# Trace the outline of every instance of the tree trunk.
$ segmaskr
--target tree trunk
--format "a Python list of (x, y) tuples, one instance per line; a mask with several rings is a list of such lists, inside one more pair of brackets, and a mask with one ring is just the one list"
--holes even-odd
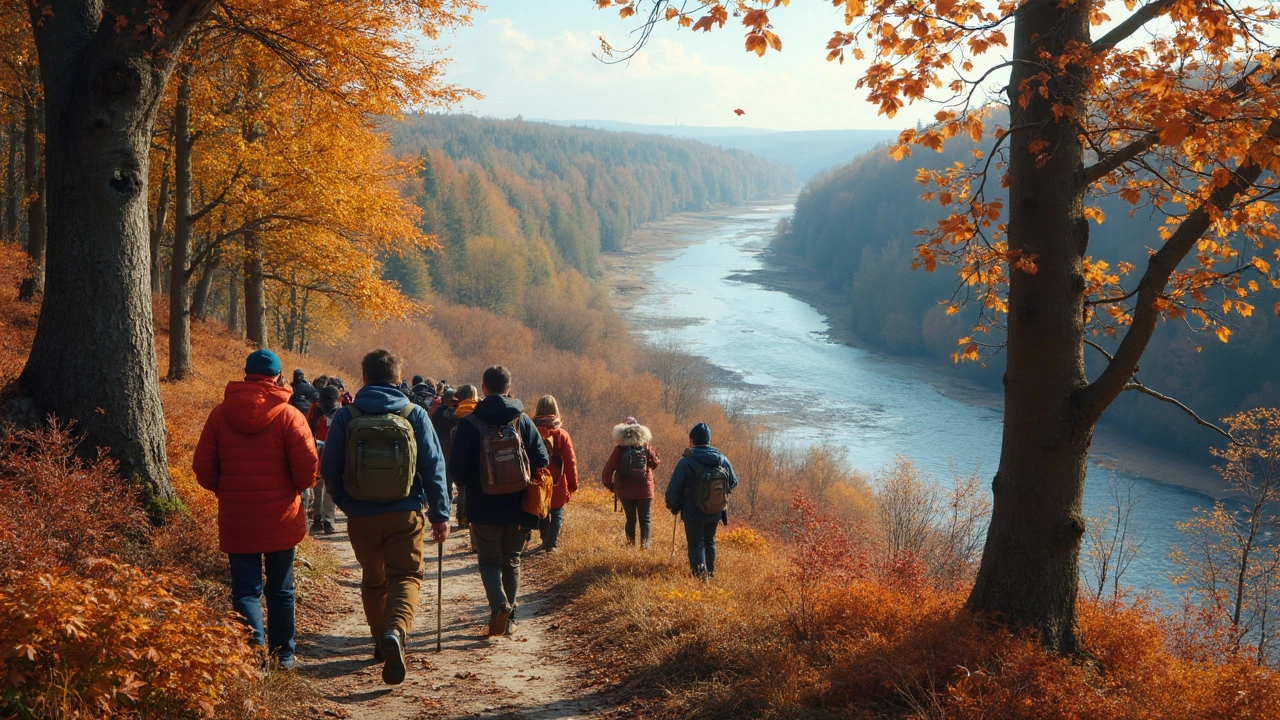
[[(156, 358), (149, 279), (147, 182), (150, 144), (155, 118), (172, 65), (191, 26), (208, 10), (209, 0), (172, 0), (164, 4), (165, 15), (152, 17), (149, 4), (140, 0), (58, 2), (58, 12), (44, 16), (42, 2), (30, 5), (47, 111), (45, 154), (48, 180), (48, 280), (30, 356), (19, 380), (10, 415), (31, 422), (48, 413), (72, 422), (87, 436), (81, 447), (87, 455), (102, 447), (109, 448), (123, 475), (133, 478), (146, 489), (152, 517), (160, 517), (176, 498), (169, 476)], [(114, 26), (121, 17), (137, 22), (152, 20), (154, 27), (118, 31)]]
[(243, 273), (239, 271), (233, 266), (229, 274), (228, 303), (228, 316), (227, 321), (228, 329), (243, 336), (242, 307), (240, 293), (244, 278)]
[(189, 112), (190, 86), (186, 71), (180, 70), (176, 103), (174, 109), (174, 139), (175, 229), (171, 256), (169, 298), (170, 326), (168, 381), (180, 381), (187, 377), (193, 369), (190, 330), (190, 249), (192, 230), (192, 138), (190, 133)]
[(191, 318), (200, 322), (206, 321), (208, 316), (208, 305), (212, 282), (220, 264), (220, 254), (217, 250), (213, 250), (208, 255), (206, 259), (202, 264), (201, 274), (191, 300)]
[(45, 170), (40, 145), (44, 122), (43, 100), (34, 95), (38, 79), (35, 66), (29, 68), (30, 91), (24, 102), (24, 169), (27, 206), (27, 238), (26, 247), (29, 257), (28, 274), (20, 284), (19, 300), (31, 301), (43, 294), (45, 281), (46, 212)]
[(150, 238), (151, 278), (151, 292), (155, 294), (161, 292), (161, 250), (167, 218), (171, 192), (171, 186), (167, 154), (162, 169), (162, 176), (155, 218), (152, 224)]
[(244, 265), (245, 326), (247, 339), (258, 348), (267, 348), (265, 297), (265, 281), (263, 273), (262, 253), (257, 233), (251, 232), (245, 235), (245, 247), (247, 255)]
[[(1058, 58), (1072, 42), (1088, 43), (1088, 8), (1082, 4), (1028, 3), (1016, 13), (1013, 56), (1024, 61), (1014, 66), (1010, 83), (1009, 249), (1035, 258), (1036, 274), (1010, 269), (1003, 441), (999, 467), (992, 485), (994, 506), (981, 564), (969, 602), (971, 609), (1012, 625), (1036, 628), (1046, 646), (1065, 655), (1077, 651), (1076, 620), (1079, 550), (1085, 527), (1080, 507), (1094, 420), (1080, 408), (1080, 393), (1087, 385), (1083, 357), (1083, 261), (1089, 232), (1081, 211), (1085, 188), (1082, 145), (1068, 115), (1058, 122), (1051, 109), (1054, 102), (1083, 107), (1080, 81), (1051, 80), (1047, 99), (1034, 92), (1025, 108), (1018, 102), (1019, 87), (1041, 69), (1033, 62), (1042, 50)], [(1037, 138), (1050, 143), (1039, 157), (1029, 147)]]
[(6, 175), (6, 199), (4, 225), (4, 239), (9, 242), (15, 242), (18, 238), (18, 227), (21, 205), (21, 193), (18, 174), (18, 161), (21, 154), (20, 134), (16, 119), (10, 122), (8, 130), (8, 153)]

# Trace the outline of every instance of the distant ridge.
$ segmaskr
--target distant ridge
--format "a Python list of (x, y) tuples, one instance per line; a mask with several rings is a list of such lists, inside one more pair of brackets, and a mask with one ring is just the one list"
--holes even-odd
[(721, 127), (674, 125), (652, 125), (603, 120), (540, 120), (555, 125), (668, 136), (693, 139), (715, 145), (745, 150), (763, 158), (783, 163), (795, 168), (798, 180), (804, 182), (826, 170), (841, 166), (878, 145), (895, 139), (900, 131), (863, 129), (844, 130), (778, 131), (755, 128)]

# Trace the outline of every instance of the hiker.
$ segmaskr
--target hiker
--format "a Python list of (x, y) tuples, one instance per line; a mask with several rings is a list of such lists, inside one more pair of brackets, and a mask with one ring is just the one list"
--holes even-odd
[(300, 368), (293, 370), (293, 379), (291, 383), (292, 393), (288, 402), (306, 417), (312, 404), (319, 399), (318, 390), (306, 379), (304, 371)]
[(329, 381), (331, 385), (335, 385), (339, 390), (341, 403), (344, 407), (351, 404), (354, 400), (353, 396), (348, 392), (341, 378), (333, 377)]
[[(452, 449), (458, 426), (464, 419), (474, 412), (479, 398), (479, 391), (474, 385), (466, 384), (456, 390), (453, 398), (454, 404), (446, 417), (449, 427), (449, 434), (450, 460), (452, 457)], [(450, 470), (451, 481), (456, 492), (456, 515), (458, 527), (462, 529), (469, 529), (469, 519), (467, 511), (467, 488), (465, 483), (460, 481), (455, 472)]]
[[(295, 624), (293, 566), (296, 546), (306, 534), (305, 513), (299, 493), (315, 485), (318, 457), (305, 417), (289, 404), (290, 393), (285, 384), (278, 356), (265, 348), (247, 356), (244, 380), (227, 383), (223, 402), (211, 411), (194, 452), (192, 464), (198, 483), (218, 497), (219, 550), (228, 554), (232, 584), (232, 605), (242, 622), (251, 630), (253, 645), (265, 645), (283, 669), (295, 667)], [(265, 591), (268, 624), (265, 635), (261, 599)]]
[(329, 376), (325, 375), (320, 375), (311, 383), (318, 393), (320, 391), (329, 384)]
[(578, 489), (578, 478), (576, 457), (570, 436), (563, 426), (557, 401), (552, 395), (544, 395), (537, 403), (534, 421), (550, 456), (550, 468), (554, 482), (549, 517), (540, 521), (539, 528), (543, 551), (547, 553), (558, 553), (558, 541), (563, 522), (563, 508)]
[(718, 524), (726, 518), (727, 498), (739, 482), (728, 459), (710, 445), (711, 429), (706, 423), (699, 423), (689, 431), (689, 444), (673, 472), (665, 493), (665, 505), (672, 513), (681, 515), (685, 528), (690, 568), (694, 576), (707, 582), (714, 577), (716, 557), (715, 539)]
[(549, 460), (541, 437), (533, 421), (524, 414), (521, 402), (510, 397), (512, 376), (504, 367), (494, 366), (484, 372), (482, 382), (483, 400), (458, 423), (450, 463), (455, 477), (464, 489), (473, 545), (477, 553), (480, 573), (490, 608), (489, 636), (515, 633), (522, 550), (539, 520), (522, 509), (526, 486), (539, 468), (548, 467)]
[(365, 355), (361, 364), (363, 384), (352, 403), (338, 410), (329, 429), (320, 468), (327, 489), (347, 517), (348, 538), (362, 571), (361, 594), (365, 616), (375, 645), (374, 658), (383, 662), (382, 679), (386, 684), (400, 684), (406, 676), (405, 649), (416, 611), (423, 572), (423, 539), (426, 521), (430, 522), (433, 542), (442, 544), (448, 536), (449, 501), (445, 481), (445, 466), (436, 435), (424, 410), (412, 404), (397, 386), (401, 379), (401, 360), (391, 352), (380, 348)]
[[(340, 395), (337, 387), (327, 386), (320, 390), (318, 403), (313, 404), (307, 419), (316, 441), (317, 447), (322, 451), (337, 412), (341, 408)], [(324, 482), (317, 482), (313, 495), (311, 532), (322, 532), (327, 535), (334, 533), (335, 503), (331, 494), (327, 492)]]
[(439, 401), (436, 390), (435, 382), (419, 375), (414, 377), (408, 395), (411, 401), (427, 410), (429, 415)]
[(636, 545), (636, 529), (639, 524), (642, 549), (648, 550), (651, 545), (651, 513), (654, 488), (653, 470), (659, 466), (660, 459), (651, 445), (652, 435), (649, 429), (641, 425), (633, 417), (628, 417), (625, 422), (613, 428), (614, 448), (602, 471), (602, 482), (621, 502), (626, 516), (625, 533), (629, 545)]

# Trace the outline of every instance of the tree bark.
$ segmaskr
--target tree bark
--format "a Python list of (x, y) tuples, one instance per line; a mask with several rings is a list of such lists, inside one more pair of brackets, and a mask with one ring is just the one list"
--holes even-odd
[(155, 294), (162, 291), (161, 282), (161, 260), (160, 256), (167, 219), (171, 193), (171, 184), (167, 156), (162, 171), (162, 176), (155, 218), (152, 224), (150, 238), (151, 278), (151, 292)]
[(228, 313), (227, 324), (229, 330), (243, 336), (243, 330), (241, 296), (241, 287), (244, 280), (244, 273), (233, 266), (229, 275), (228, 302)]
[(14, 242), (18, 240), (18, 228), (21, 205), (21, 192), (19, 182), (19, 175), (18, 162), (21, 155), (21, 135), (15, 118), (10, 124), (8, 130), (8, 152), (6, 178), (6, 199), (4, 225), (4, 240)]
[(191, 318), (196, 321), (203, 322), (207, 320), (208, 314), (208, 303), (213, 280), (220, 265), (220, 253), (215, 249), (209, 253), (207, 258), (201, 265), (201, 274), (191, 299)]
[[(1010, 269), (1004, 419), (1000, 462), (993, 484), (994, 506), (980, 568), (968, 603), (971, 609), (1009, 624), (1038, 629), (1047, 648), (1069, 655), (1078, 649), (1076, 625), (1079, 550), (1085, 527), (1081, 509), (1088, 450), (1096, 418), (1080, 409), (1080, 393), (1087, 385), (1083, 359), (1084, 287), (1083, 263), (1089, 232), (1082, 213), (1085, 185), (1082, 144), (1068, 115), (1058, 122), (1051, 109), (1054, 102), (1083, 107), (1081, 72), (1051, 80), (1047, 99), (1033, 92), (1025, 108), (1017, 100), (1020, 86), (1041, 70), (1036, 62), (1042, 50), (1057, 58), (1071, 42), (1089, 43), (1088, 9), (1082, 4), (1027, 3), (1016, 14), (1013, 53), (1016, 63), (1009, 83), (1011, 124), (1009, 179), (1010, 197), (1008, 235), (1010, 251), (1035, 256), (1036, 274)], [(1047, 149), (1033, 154), (1030, 144), (1037, 139), (1049, 142)]]
[(192, 230), (192, 157), (193, 143), (190, 131), (189, 114), (190, 86), (186, 71), (179, 71), (176, 103), (174, 109), (174, 143), (175, 227), (171, 257), (169, 297), (170, 327), (168, 381), (180, 381), (186, 378), (193, 370), (190, 330), (190, 249)]
[(258, 348), (267, 348), (265, 296), (265, 279), (263, 273), (263, 259), (258, 235), (254, 232), (248, 232), (245, 237), (245, 247), (247, 255), (244, 265), (245, 326), (247, 339)]
[(40, 145), (44, 122), (43, 101), (34, 93), (38, 80), (36, 68), (32, 65), (29, 70), (30, 90), (24, 102), (24, 174), (27, 211), (27, 224), (26, 247), (29, 256), (28, 273), (20, 284), (19, 300), (30, 301), (43, 294), (45, 276), (46, 212), (45, 170)]
[[(49, 413), (73, 422), (86, 436), (82, 451), (92, 455), (99, 446), (109, 448), (123, 476), (135, 478), (149, 494), (149, 510), (158, 519), (176, 498), (169, 476), (156, 358), (149, 279), (147, 183), (150, 142), (157, 110), (175, 58), (192, 25), (207, 12), (210, 0), (79, 0), (54, 0), (49, 3), (33, 3), (30, 10), (47, 109), (45, 154), (48, 176), (48, 280), (32, 350), (18, 382), (19, 393), (11, 403), (11, 414), (32, 422)], [(153, 25), (115, 30), (118, 17)]]

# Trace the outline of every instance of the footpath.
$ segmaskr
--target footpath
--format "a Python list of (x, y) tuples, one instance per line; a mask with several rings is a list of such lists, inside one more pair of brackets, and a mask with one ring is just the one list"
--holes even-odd
[(372, 659), (373, 645), (363, 614), (360, 597), (360, 571), (345, 532), (345, 518), (338, 517), (338, 533), (316, 537), (339, 559), (341, 595), (339, 614), (323, 632), (298, 636), (299, 670), (329, 703), (313, 710), (313, 716), (385, 720), (451, 718), (501, 718), (505, 720), (566, 720), (603, 717), (610, 705), (608, 694), (588, 688), (581, 671), (568, 661), (573, 651), (557, 631), (567, 623), (544, 590), (528, 583), (528, 572), (522, 590), (517, 632), (511, 637), (486, 638), (489, 612), (466, 531), (453, 532), (446, 543), (443, 570), (443, 651), (436, 653), (436, 594), (437, 545), (424, 546), (426, 565), (418, 613), (406, 653), (407, 677), (403, 685), (389, 686), (381, 683), (381, 664)]

